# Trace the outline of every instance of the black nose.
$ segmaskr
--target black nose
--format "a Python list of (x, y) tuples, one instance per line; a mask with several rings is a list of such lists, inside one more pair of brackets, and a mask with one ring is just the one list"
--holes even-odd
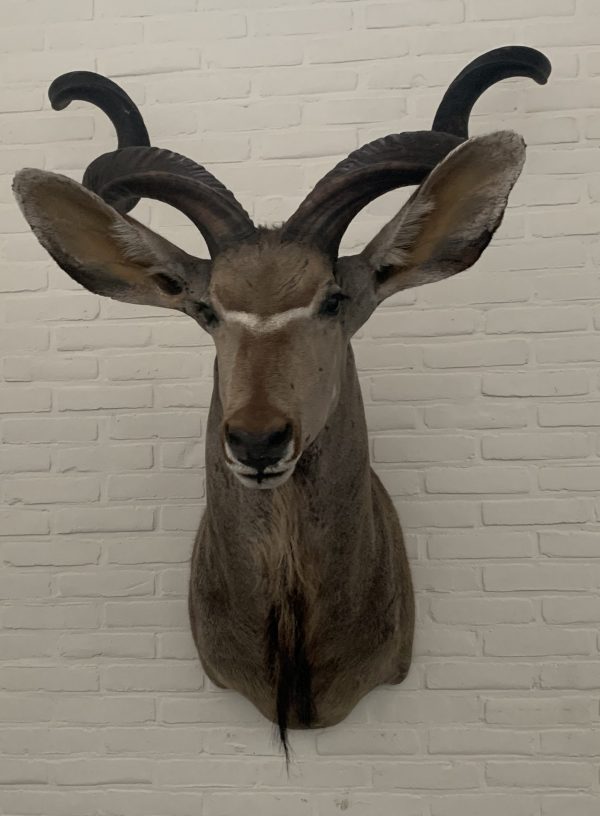
[(248, 432), (238, 427), (227, 426), (226, 436), (230, 449), (239, 462), (260, 471), (279, 462), (285, 454), (292, 436), (292, 425), (288, 423), (281, 427), (264, 433)]

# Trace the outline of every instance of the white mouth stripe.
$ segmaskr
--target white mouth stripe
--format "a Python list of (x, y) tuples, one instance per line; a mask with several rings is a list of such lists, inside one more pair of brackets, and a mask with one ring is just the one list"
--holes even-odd
[(290, 322), (305, 317), (309, 317), (313, 314), (317, 299), (321, 297), (321, 293), (317, 293), (313, 298), (310, 304), (306, 306), (292, 308), (270, 316), (264, 317), (254, 313), (230, 310), (226, 310), (219, 302), (215, 295), (212, 300), (217, 305), (222, 316), (225, 321), (239, 323), (249, 330), (258, 333), (263, 333), (277, 331)]

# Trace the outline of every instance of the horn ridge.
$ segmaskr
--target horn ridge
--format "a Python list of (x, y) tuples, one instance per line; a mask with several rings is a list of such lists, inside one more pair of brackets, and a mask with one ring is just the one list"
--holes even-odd
[[(169, 150), (150, 147), (121, 149), (99, 158), (101, 171), (107, 161), (112, 173), (108, 178), (88, 178), (89, 187), (94, 184), (99, 195), (119, 212), (124, 213), (128, 202), (135, 196), (147, 197), (162, 201), (178, 208), (195, 224), (202, 234), (212, 257), (238, 241), (248, 239), (256, 233), (256, 229), (249, 215), (242, 207), (231, 192), (208, 171), (190, 159)], [(94, 162), (89, 169), (93, 177)]]

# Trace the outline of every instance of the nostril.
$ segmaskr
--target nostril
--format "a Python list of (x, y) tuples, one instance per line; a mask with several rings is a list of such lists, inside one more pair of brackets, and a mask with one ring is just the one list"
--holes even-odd
[(287, 423), (283, 429), (272, 432), (268, 437), (267, 444), (273, 448), (285, 445), (291, 439), (292, 433), (292, 427), (290, 423)]

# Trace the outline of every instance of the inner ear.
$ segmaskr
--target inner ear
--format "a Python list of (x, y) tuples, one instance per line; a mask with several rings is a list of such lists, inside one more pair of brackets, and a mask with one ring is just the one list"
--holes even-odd
[(208, 284), (211, 263), (193, 257), (129, 216), (122, 215), (96, 195), (78, 183), (64, 176), (37, 170), (22, 170), (15, 177), (13, 188), (21, 209), (39, 241), (61, 267), (74, 279), (92, 292), (128, 302), (161, 306), (185, 311), (186, 299), (191, 288), (197, 290)]
[(501, 222), (509, 194), (523, 166), (525, 151), (523, 139), (511, 131), (500, 131), (471, 139), (457, 147), (436, 167), (396, 215), (369, 244), (362, 254), (373, 271), (375, 287), (379, 301), (400, 290), (440, 280), (468, 268), (478, 259)]
[(179, 295), (183, 290), (183, 285), (176, 279), (163, 273), (157, 273), (151, 276), (153, 280), (162, 291), (169, 295)]

